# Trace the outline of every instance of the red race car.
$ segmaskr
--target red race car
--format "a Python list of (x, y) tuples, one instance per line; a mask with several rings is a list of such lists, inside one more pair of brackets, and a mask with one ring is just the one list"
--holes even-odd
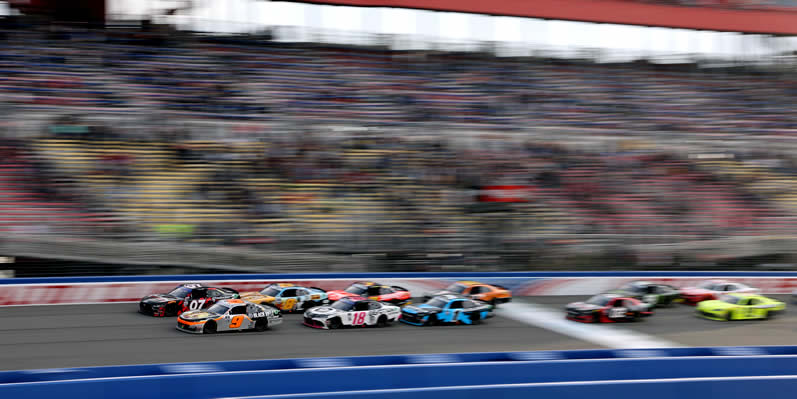
[(410, 292), (406, 289), (401, 287), (384, 285), (371, 281), (357, 282), (352, 284), (344, 290), (335, 290), (326, 292), (330, 301), (336, 301), (342, 298), (349, 297), (355, 297), (359, 296), (374, 300), (381, 302), (385, 302), (400, 306), (408, 303), (411, 297)]
[(760, 289), (748, 286), (744, 284), (715, 279), (716, 280), (706, 280), (693, 287), (685, 287), (680, 290), (680, 296), (684, 303), (694, 305), (701, 301), (717, 299), (721, 295), (729, 293), (747, 293), (760, 294)]
[(651, 316), (653, 312), (649, 305), (635, 299), (612, 294), (599, 294), (584, 302), (577, 302), (566, 305), (567, 319), (583, 322), (604, 323), (627, 321), (635, 321), (644, 317)]

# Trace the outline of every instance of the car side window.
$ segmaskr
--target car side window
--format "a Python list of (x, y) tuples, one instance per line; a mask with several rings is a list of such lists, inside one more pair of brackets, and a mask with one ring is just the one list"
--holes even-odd
[(463, 301), (459, 300), (458, 300), (450, 303), (449, 308), (452, 309), (461, 309), (463, 306)]
[(474, 294), (479, 294), (484, 293), (488, 291), (485, 286), (476, 286), (471, 289), (471, 293)]
[(357, 302), (354, 307), (353, 310), (356, 311), (363, 311), (368, 310), (369, 306), (370, 305), (366, 302)]
[(295, 296), (304, 296), (309, 294), (310, 293), (306, 290), (302, 289), (296, 289), (295, 294)]
[(367, 290), (367, 294), (370, 296), (375, 296), (380, 295), (380, 288), (382, 287), (373, 286), (369, 286)]
[(753, 306), (754, 305), (759, 305), (760, 303), (760, 301), (759, 300), (755, 298), (751, 298), (749, 301), (749, 305)]
[(209, 290), (208, 292), (208, 296), (211, 298), (217, 298), (222, 296), (222, 293), (218, 290), (217, 290), (213, 289), (215, 290)]
[(381, 309), (383, 307), (377, 302), (369, 302), (368, 305), (368, 309), (371, 310)]
[(295, 289), (286, 289), (282, 291), (278, 296), (283, 297), (293, 297), (297, 296), (296, 294), (297, 290)]
[(243, 315), (247, 313), (246, 310), (246, 306), (235, 306), (230, 312), (230, 314), (235, 315)]
[(379, 292), (380, 295), (392, 294), (394, 292), (388, 287), (380, 287)]
[(749, 299), (745, 298), (742, 298), (738, 303), (738, 305), (745, 306), (749, 304)]
[(463, 301), (463, 308), (474, 308), (478, 307), (478, 304), (476, 302), (472, 301)]
[(613, 307), (623, 307), (624, 305), (624, 301), (619, 299), (616, 300), (615, 299), (611, 305)]

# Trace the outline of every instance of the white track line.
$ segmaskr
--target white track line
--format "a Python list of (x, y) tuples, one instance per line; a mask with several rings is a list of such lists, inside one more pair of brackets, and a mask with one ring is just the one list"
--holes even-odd
[(660, 348), (677, 347), (681, 345), (649, 335), (614, 326), (587, 324), (572, 321), (565, 319), (564, 312), (552, 310), (548, 308), (537, 304), (512, 302), (501, 305), (496, 311), (497, 315), (556, 332), (565, 335), (611, 348), (626, 349)]

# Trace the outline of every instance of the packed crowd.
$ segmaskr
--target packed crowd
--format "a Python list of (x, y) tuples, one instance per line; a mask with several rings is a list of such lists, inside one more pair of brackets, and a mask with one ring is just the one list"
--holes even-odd
[[(353, 252), (406, 246), (435, 249), (498, 248), (505, 243), (563, 234), (613, 234), (673, 236), (680, 240), (788, 232), (790, 224), (781, 222), (797, 209), (793, 199), (772, 192), (774, 184), (796, 178), (787, 158), (775, 164), (756, 163), (754, 172), (742, 157), (723, 163), (701, 162), (657, 150), (614, 147), (577, 149), (550, 135), (545, 142), (526, 139), (523, 133), (534, 127), (593, 128), (700, 135), (709, 133), (788, 134), (797, 130), (797, 84), (789, 76), (740, 72), (713, 73), (640, 64), (604, 65), (576, 62), (509, 59), (449, 53), (409, 53), (370, 49), (266, 43), (260, 45), (165, 37), (144, 33), (133, 35), (81, 31), (50, 33), (8, 30), (0, 54), (0, 98), (9, 121), (33, 115), (48, 122), (35, 136), (5, 141), (0, 169), (0, 225), (6, 232), (80, 234), (132, 240), (171, 239), (190, 242), (281, 246), (311, 245)], [(197, 135), (186, 121), (208, 120), (221, 125), (213, 135)], [(329, 128), (342, 123), (366, 128), (340, 133)], [(471, 131), (503, 132), (496, 136), (461, 134), (463, 125)], [(134, 128), (113, 120), (145, 120)], [(303, 123), (282, 129), (286, 117)], [(749, 172), (760, 179), (751, 183)]]
[(647, 131), (786, 133), (797, 126), (793, 105), (797, 99), (797, 81), (790, 76), (739, 72), (712, 73), (693, 68), (634, 64), (612, 65), (433, 52), (392, 52), (383, 50), (266, 43), (257, 45), (206, 39), (179, 39), (177, 34), (113, 34), (79, 31), (44, 34), (24, 30), (6, 31), (6, 45), (0, 51), (0, 103), (13, 105), (15, 112), (62, 112), (65, 107), (93, 113), (150, 114), (155, 110), (182, 117), (269, 121), (292, 116), (298, 119), (323, 122), (338, 121), (385, 125), (405, 125), (409, 123), (476, 124), (519, 129), (538, 126), (617, 128)]

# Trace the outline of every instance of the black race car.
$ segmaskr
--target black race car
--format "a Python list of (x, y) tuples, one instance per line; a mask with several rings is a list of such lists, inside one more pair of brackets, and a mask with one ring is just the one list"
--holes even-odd
[(608, 293), (615, 294), (636, 299), (646, 303), (651, 308), (670, 305), (674, 301), (680, 298), (680, 290), (672, 286), (644, 281), (634, 281), (628, 283), (617, 289), (609, 291)]
[(230, 288), (210, 287), (195, 283), (179, 285), (169, 293), (148, 295), (140, 300), (138, 312), (158, 317), (175, 316), (179, 315), (188, 310), (196, 310), (208, 307), (218, 301), (229, 299), (236, 299), (240, 297), (239, 293), (235, 290)]

